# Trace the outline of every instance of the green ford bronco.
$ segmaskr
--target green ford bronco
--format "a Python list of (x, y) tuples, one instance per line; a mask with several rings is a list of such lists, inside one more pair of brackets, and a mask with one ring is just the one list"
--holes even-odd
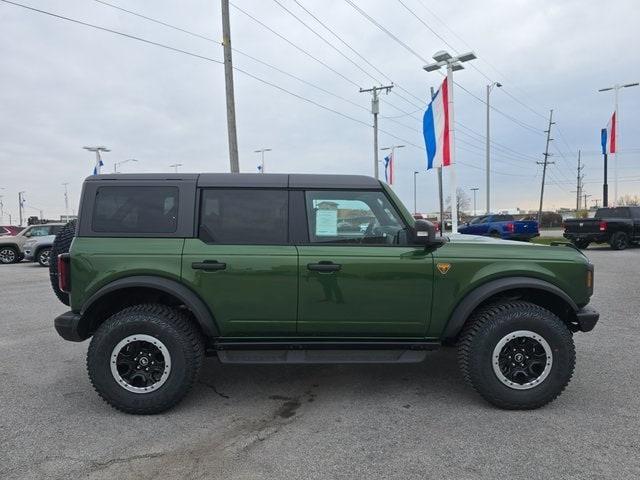
[(414, 219), (388, 185), (366, 176), (275, 174), (115, 174), (89, 177), (84, 183), (78, 223), (65, 227), (54, 243), (51, 276), (55, 292), (72, 310), (55, 318), (55, 328), (65, 340), (80, 341), (91, 338), (87, 356), (88, 376), (100, 396), (118, 410), (141, 414), (159, 413), (179, 403), (195, 382), (205, 355), (216, 355), (221, 363), (404, 363), (424, 361), (429, 350), (457, 344), (462, 375), (476, 391), (495, 406), (510, 409), (533, 409), (549, 403), (563, 391), (573, 374), (575, 359), (573, 332), (592, 330), (600, 315), (588, 306), (593, 290), (593, 267), (583, 254), (569, 245), (544, 246), (461, 235), (438, 237), (432, 223)]

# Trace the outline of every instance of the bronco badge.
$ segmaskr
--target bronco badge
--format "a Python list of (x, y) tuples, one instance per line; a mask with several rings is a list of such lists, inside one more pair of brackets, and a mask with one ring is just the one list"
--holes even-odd
[(451, 268), (451, 264), (449, 263), (437, 263), (437, 267), (440, 273), (444, 275), (446, 275), (450, 269)]

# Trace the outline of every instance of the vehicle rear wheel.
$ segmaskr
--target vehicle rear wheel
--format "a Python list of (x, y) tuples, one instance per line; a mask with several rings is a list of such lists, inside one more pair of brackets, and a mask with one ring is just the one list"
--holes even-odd
[(466, 381), (487, 401), (498, 407), (508, 409), (532, 409), (541, 407), (555, 399), (566, 387), (572, 376), (575, 364), (575, 349), (571, 332), (555, 314), (537, 305), (523, 301), (514, 301), (494, 304), (482, 308), (475, 313), (461, 334), (458, 349), (459, 364)]
[(98, 329), (91, 341), (87, 355), (87, 368), (91, 382), (98, 394), (113, 407), (126, 413), (141, 414), (156, 414), (169, 409), (179, 403), (192, 387), (197, 378), (204, 355), (204, 341), (198, 329), (186, 314), (177, 309), (158, 304), (143, 304), (126, 308), (107, 319)]
[(489, 235), (493, 238), (497, 238), (500, 239), (501, 237), (500, 233), (497, 231), (491, 231)]
[(615, 250), (622, 250), (626, 249), (629, 245), (629, 240), (627, 234), (624, 232), (617, 232), (612, 235), (609, 242), (612, 249)]
[(20, 254), (18, 250), (14, 247), (10, 246), (6, 246), (4, 247), (0, 247), (0, 263), (5, 264), (9, 264), (16, 263), (20, 261)]
[(58, 284), (58, 267), (57, 263), (58, 255), (69, 252), (70, 247), (74, 236), (75, 236), (76, 220), (72, 220), (65, 225), (58, 233), (55, 238), (50, 253), (49, 272), (51, 285), (54, 292), (58, 299), (65, 305), (69, 305), (69, 294), (61, 291)]
[(38, 252), (37, 257), (37, 262), (43, 267), (49, 267), (51, 255), (51, 248), (49, 247), (45, 247), (47, 248), (43, 248)]
[(576, 240), (572, 242), (577, 248), (582, 250), (587, 249), (590, 244), (591, 243), (587, 240)]

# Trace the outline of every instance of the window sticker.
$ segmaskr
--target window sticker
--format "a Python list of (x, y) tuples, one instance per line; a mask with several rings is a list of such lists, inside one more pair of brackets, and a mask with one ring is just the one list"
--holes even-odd
[(318, 209), (316, 212), (316, 219), (315, 236), (337, 236), (338, 211), (334, 209)]

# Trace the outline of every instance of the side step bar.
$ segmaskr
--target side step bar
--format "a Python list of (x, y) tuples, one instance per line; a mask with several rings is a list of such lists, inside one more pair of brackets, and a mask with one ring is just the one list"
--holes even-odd
[(221, 363), (240, 364), (332, 364), (375, 363), (417, 363), (423, 361), (426, 357), (426, 351), (436, 349), (441, 345), (437, 342), (322, 342), (315, 341), (293, 342), (229, 342), (223, 341), (215, 344), (214, 348)]

